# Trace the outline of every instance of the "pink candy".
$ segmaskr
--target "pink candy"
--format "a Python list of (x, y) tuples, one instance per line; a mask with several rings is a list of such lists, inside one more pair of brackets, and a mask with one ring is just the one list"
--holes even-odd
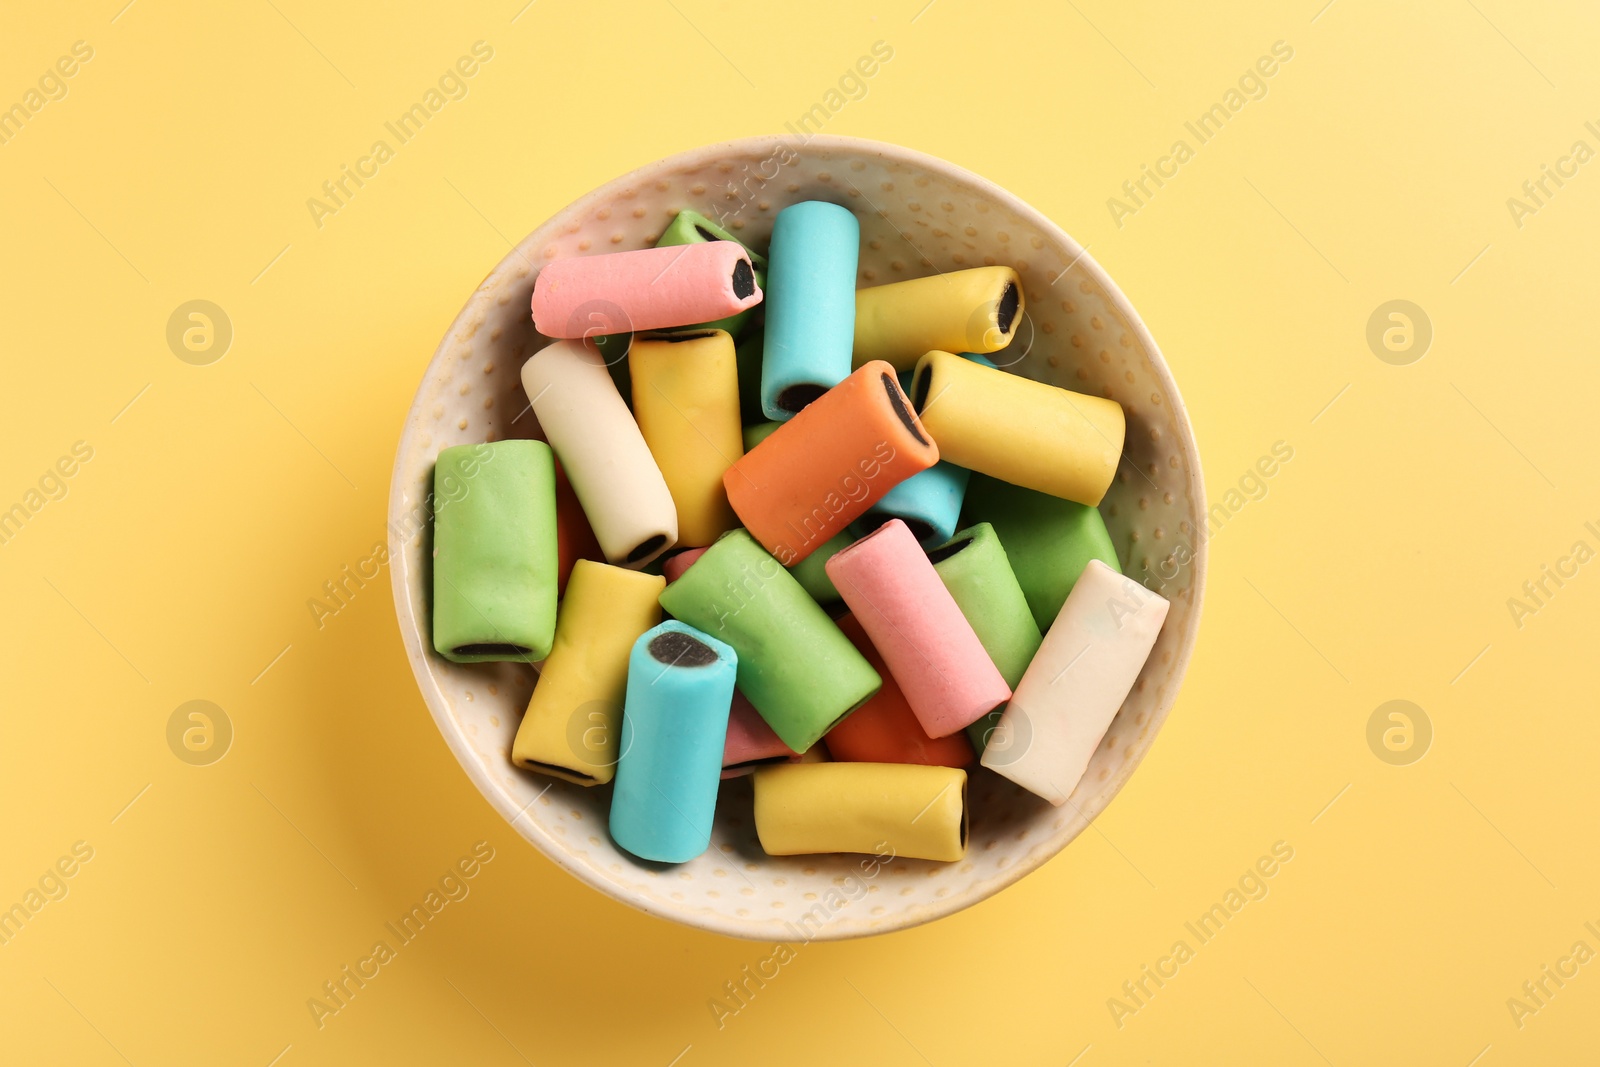
[(676, 553), (665, 560), (662, 566), (663, 575), (668, 583), (675, 581), (705, 552), (706, 548), (695, 548)]
[(579, 338), (680, 327), (720, 319), (758, 304), (764, 295), (756, 284), (748, 251), (731, 240), (698, 243), (558, 259), (545, 264), (536, 278), (530, 307), (537, 331), (552, 338)]
[(951, 735), (1010, 699), (1011, 691), (904, 521), (895, 519), (829, 558), (824, 569), (884, 660), (925, 732), (933, 739)]
[(722, 779), (729, 779), (752, 773), (760, 765), (793, 759), (799, 755), (783, 743), (776, 734), (744, 696), (735, 689), (729, 718), (724, 749)]

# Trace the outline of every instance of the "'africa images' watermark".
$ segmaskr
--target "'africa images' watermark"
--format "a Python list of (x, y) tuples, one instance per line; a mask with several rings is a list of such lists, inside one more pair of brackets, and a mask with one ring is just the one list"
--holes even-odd
[(1128, 1019), (1142, 1011), (1167, 984), (1178, 976), (1182, 967), (1195, 959), (1198, 950), (1215, 939), (1230, 921), (1237, 918), (1249, 903), (1266, 899), (1270, 891), (1269, 883), (1295, 856), (1294, 846), (1281, 839), (1273, 844), (1269, 855), (1260, 856), (1223, 895), (1196, 919), (1183, 923), (1187, 936), (1175, 940), (1167, 954), (1158, 957), (1153, 964), (1142, 964), (1137, 976), (1122, 983), (1121, 995), (1108, 997), (1106, 1006), (1118, 1030), (1123, 1029)]
[(0, 146), (7, 145), (20, 134), (28, 122), (36, 118), (49, 103), (65, 100), (69, 92), (68, 80), (74, 77), (95, 55), (92, 45), (80, 39), (73, 43), (68, 54), (61, 55), (36, 81), (36, 86), (25, 91), (17, 102), (0, 111)]
[[(1553, 164), (1541, 163), (1538, 174), (1522, 182), (1520, 196), (1507, 197), (1506, 206), (1512, 222), (1519, 231), (1525, 226), (1527, 218), (1538, 214), (1564, 188), (1565, 184), (1578, 176), (1580, 168), (1596, 156), (1596, 151), (1588, 141), (1580, 138), (1575, 140), (1566, 154), (1557, 157)], [(1584, 123), (1584, 130), (1591, 136), (1600, 141), (1600, 126), (1591, 120)]]
[(471, 854), (463, 856), (438, 879), (437, 888), (430, 886), (424, 896), (396, 920), (383, 924), (389, 936), (376, 940), (368, 954), (343, 967), (330, 979), (323, 983), (321, 993), (307, 999), (306, 1006), (318, 1030), (325, 1027), (327, 1020), (347, 1008), (367, 983), (376, 979), (385, 967), (396, 959), (400, 950), (418, 938), (426, 927), (439, 916), (450, 903), (463, 901), (471, 893), (470, 883), (497, 854), (488, 841), (479, 841), (473, 847)]
[(1281, 66), (1294, 58), (1294, 48), (1284, 40), (1272, 43), (1269, 55), (1262, 55), (1222, 95), (1221, 99), (1202, 112), (1193, 120), (1184, 122), (1184, 130), (1195, 141), (1192, 146), (1187, 136), (1176, 139), (1167, 153), (1157, 158), (1153, 164), (1141, 164), (1139, 175), (1122, 183), (1121, 196), (1112, 196), (1105, 201), (1112, 221), (1120, 231), (1127, 217), (1137, 214), (1167, 182), (1177, 177), (1181, 167), (1195, 157), (1199, 147), (1204, 146), (1221, 133), (1225, 125), (1250, 102), (1264, 99), (1269, 93), (1268, 81), (1279, 72)]
[(51, 467), (47, 467), (34, 486), (28, 488), (17, 502), (7, 507), (0, 503), (0, 545), (9, 544), (35, 516), (50, 503), (65, 499), (70, 490), (69, 481), (96, 455), (93, 446), (86, 441), (78, 440), (72, 446), (69, 454), (62, 454)]
[[(864, 54), (814, 103), (795, 120), (784, 124), (786, 130), (804, 144), (821, 132), (822, 128), (851, 102), (863, 100), (869, 92), (868, 81), (895, 57), (895, 49), (882, 39), (871, 44), (870, 54)], [(744, 164), (741, 175), (724, 182), (722, 202), (711, 204), (706, 213), (722, 226), (731, 228), (735, 220), (784, 169), (799, 159), (787, 139), (781, 141), (773, 153), (753, 166)]]
[(470, 46), (470, 55), (461, 55), (418, 100), (392, 120), (384, 123), (384, 128), (395, 143), (386, 138), (375, 139), (366, 154), (358, 157), (353, 164), (341, 164), (337, 175), (323, 183), (320, 196), (309, 197), (305, 203), (313, 223), (318, 230), (323, 228), (327, 217), (338, 214), (366, 184), (378, 175), (382, 166), (394, 158), (398, 150), (421, 132), (424, 126), (450, 102), (464, 100), (470, 91), (469, 82), (495, 55), (493, 47), (480, 39)]
[(1145, 576), (1140, 582), (1158, 591), (1175, 582), (1187, 567), (1197, 558), (1200, 546), (1215, 537), (1218, 532), (1250, 504), (1266, 499), (1270, 492), (1270, 481), (1295, 457), (1294, 447), (1283, 439), (1273, 443), (1268, 454), (1264, 454), (1221, 494), (1208, 510), (1204, 528), (1188, 531), (1189, 536), (1179, 538), (1174, 548), (1153, 566), (1147, 560), (1144, 565)]
[(1537, 615), (1569, 582), (1578, 576), (1582, 567), (1597, 555), (1588, 537), (1600, 544), (1600, 527), (1593, 521), (1584, 523), (1584, 532), (1589, 536), (1575, 540), (1569, 550), (1550, 563), (1542, 563), (1536, 576), (1524, 581), (1519, 596), (1508, 597), (1506, 603), (1512, 623), (1519, 631), (1525, 626), (1527, 618)]
[(826, 890), (815, 903), (795, 920), (785, 922), (786, 929), (795, 936), (795, 941), (775, 943), (767, 956), (753, 965), (746, 964), (736, 978), (724, 982), (722, 994), (708, 999), (707, 1007), (718, 1030), (725, 1028), (727, 1021), (747, 1008), (761, 989), (781, 974), (781, 968), (796, 959), (798, 947), (810, 943), (825, 926), (853, 903), (864, 899), (871, 890), (870, 882), (897, 856), (894, 850), (886, 841), (880, 841), (872, 855), (863, 857), (857, 864), (861, 875), (851, 872), (835, 880), (835, 887)]

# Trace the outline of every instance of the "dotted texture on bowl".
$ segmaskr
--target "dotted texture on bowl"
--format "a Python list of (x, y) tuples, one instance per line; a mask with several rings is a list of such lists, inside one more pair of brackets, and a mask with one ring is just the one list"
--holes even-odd
[[(390, 501), (391, 560), (402, 633), (425, 699), (447, 741), (479, 788), (522, 836), (587, 883), (650, 913), (734, 936), (777, 941), (855, 937), (915, 925), (984, 899), (1055, 855), (1107, 805), (1147, 750), (1170, 708), (1195, 638), (1204, 576), (1204, 497), (1193, 436), (1168, 370), (1143, 325), (1103, 270), (1054, 224), (992, 184), (940, 161), (891, 146), (845, 138), (817, 137), (802, 145), (757, 137), (667, 158), (592, 192), (529, 234), (479, 285), (442, 341), (416, 395), (398, 451)], [(971, 843), (965, 860), (947, 864), (899, 859), (881, 865), (858, 856), (767, 857), (755, 837), (748, 778), (723, 783), (710, 851), (678, 868), (641, 864), (615, 849), (606, 832), (610, 786), (589, 789), (515, 769), (508, 752), (536, 678), (536, 668), (510, 664), (453, 665), (432, 653), (428, 627), (428, 507), (434, 457), (447, 445), (541, 435), (518, 380), (522, 361), (548, 341), (531, 327), (529, 305), (536, 269), (553, 258), (649, 247), (679, 209), (698, 209), (763, 251), (777, 210), (806, 199), (825, 199), (849, 208), (861, 223), (860, 287), (997, 262), (1017, 269), (1026, 293), (1026, 316), (1009, 348), (990, 357), (1016, 374), (1119, 401), (1129, 420), (1124, 459), (1101, 509), (1127, 573), (1172, 600), (1171, 612), (1150, 659), (1067, 805), (1058, 809), (982, 768), (970, 770)]]

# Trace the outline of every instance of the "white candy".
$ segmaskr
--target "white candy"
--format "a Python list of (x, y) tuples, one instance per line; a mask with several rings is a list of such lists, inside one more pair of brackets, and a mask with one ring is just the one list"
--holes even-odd
[(609, 564), (638, 569), (676, 544), (678, 535), (676, 510), (668, 487), (640, 431), (602, 360), (579, 340), (559, 340), (536, 353), (522, 367), (521, 378), (532, 408), (569, 480)]
[(1079, 578), (1020, 681), (982, 757), (981, 763), (1059, 807), (1066, 802), (1082, 777), (1091, 758), (1138, 677), (1165, 620), (1170, 602), (1094, 559)]

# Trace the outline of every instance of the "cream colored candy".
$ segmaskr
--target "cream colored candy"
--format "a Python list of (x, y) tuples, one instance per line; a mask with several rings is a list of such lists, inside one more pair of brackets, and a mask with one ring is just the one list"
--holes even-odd
[(1095, 559), (1087, 565), (1024, 674), (986, 747), (980, 763), (1058, 806), (1066, 803), (1082, 777), (1090, 760), (1134, 684), (1158, 636), (1170, 606), (1168, 601)]
[(578, 341), (556, 341), (527, 360), (520, 375), (534, 412), (569, 479), (609, 563), (639, 569), (676, 543), (678, 532), (675, 505), (659, 467), (601, 358)]

